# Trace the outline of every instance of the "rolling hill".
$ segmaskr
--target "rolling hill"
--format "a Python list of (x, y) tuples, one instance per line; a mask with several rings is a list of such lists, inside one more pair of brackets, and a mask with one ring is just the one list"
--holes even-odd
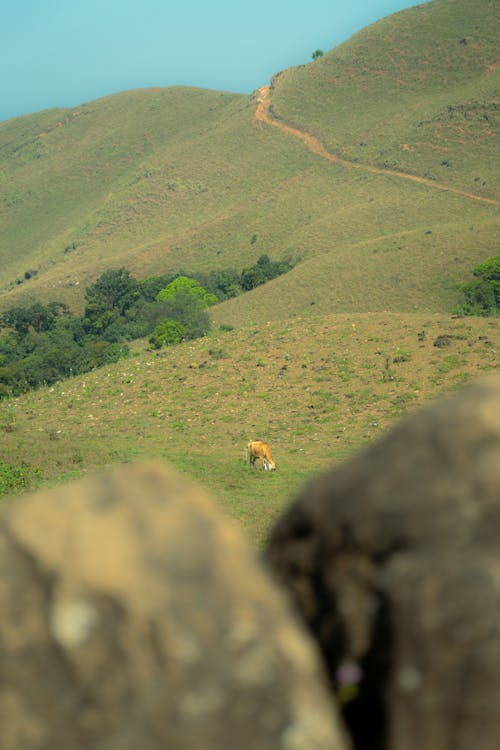
[[(292, 271), (211, 309), (215, 330), (207, 337), (152, 354), (144, 341), (134, 342), (131, 358), (14, 399), (0, 401), (1, 461), (33, 473), (36, 482), (55, 482), (101, 466), (151, 456), (165, 458), (216, 493), (225, 509), (241, 521), (257, 545), (287, 498), (312, 473), (341, 460), (388, 428), (396, 418), (423, 402), (498, 367), (499, 318), (451, 318), (460, 283), (470, 280), (472, 267), (498, 252), (498, 210), (500, 203), (495, 162), (498, 151), (498, 69), (495, 57), (496, 2), (487, 0), (434, 0), (377, 22), (311, 64), (278, 73), (270, 84), (248, 96), (189, 88), (129, 91), (66, 110), (50, 110), (0, 123), (0, 309), (32, 299), (66, 301), (77, 313), (83, 305), (85, 288), (105, 270), (124, 266), (140, 278), (162, 273), (250, 267), (263, 252), (273, 259), (298, 259)], [(259, 435), (270, 440), (279, 468), (275, 474), (248, 471), (242, 464), (244, 444)]]
[(273, 80), (272, 103), (274, 115), (292, 125), (315, 134), (328, 150), (352, 161), (421, 176), (481, 196), (498, 199), (499, 177), (494, 155), (498, 150), (498, 54), (499, 16), (497, 4), (492, 0), (469, 3), (459, 0), (434, 0), (382, 19), (312, 64), (278, 74)]
[[(312, 150), (299, 137), (255, 118), (259, 97), (185, 88), (130, 91), (67, 110), (52, 110), (0, 123), (1, 237), (0, 304), (5, 305), (26, 295), (81, 305), (84, 288), (106, 268), (124, 266), (140, 276), (183, 269), (243, 268), (264, 252), (277, 259), (289, 256), (303, 260), (293, 273), (242, 299), (222, 305), (215, 318), (232, 324), (303, 314), (313, 302), (316, 312), (398, 310), (448, 311), (456, 298), (456, 285), (469, 275), (471, 267), (494, 252), (499, 200), (495, 159), (499, 143), (495, 123), (498, 83), (495, 55), (496, 7), (490, 0), (436, 0), (381, 20), (313, 63), (278, 74), (272, 82), (268, 112), (276, 121), (316, 137), (327, 152), (343, 160), (332, 161)], [(400, 177), (400, 173), (424, 178), (423, 184)], [(274, 305), (277, 293), (283, 304)]]

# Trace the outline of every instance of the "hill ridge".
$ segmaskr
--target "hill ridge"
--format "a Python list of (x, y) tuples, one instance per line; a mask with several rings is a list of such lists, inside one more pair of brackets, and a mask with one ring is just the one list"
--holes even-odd
[(469, 199), (478, 201), (492, 205), (500, 206), (500, 202), (494, 199), (467, 192), (427, 178), (391, 169), (364, 164), (346, 159), (328, 151), (318, 139), (306, 131), (288, 125), (282, 121), (272, 118), (270, 114), (271, 99), (270, 95), (271, 85), (266, 85), (258, 88), (258, 102), (255, 114), (255, 120), (280, 129), (284, 132), (293, 135), (303, 141), (311, 151), (328, 160), (348, 167), (365, 171), (371, 173), (397, 177), (439, 190), (453, 193)]
[(0, 125), (0, 309), (35, 298), (46, 303), (56, 298), (80, 313), (85, 305), (85, 290), (102, 272), (122, 265), (139, 278), (185, 271), (196, 274), (232, 269), (240, 272), (264, 253), (271, 259), (299, 261), (292, 272), (246, 294), (225, 300), (212, 311), (213, 320), (234, 326), (315, 312), (398, 310), (450, 311), (457, 302), (461, 286), (471, 278), (473, 268), (491, 255), (497, 244), (499, 193), (495, 158), (499, 104), (491, 65), (495, 57), (493, 5), (487, 0), (435, 0), (424, 8), (392, 15), (310, 63), (276, 73), (266, 86), (244, 95), (181, 87), (123, 92), (64, 112), (50, 111)]

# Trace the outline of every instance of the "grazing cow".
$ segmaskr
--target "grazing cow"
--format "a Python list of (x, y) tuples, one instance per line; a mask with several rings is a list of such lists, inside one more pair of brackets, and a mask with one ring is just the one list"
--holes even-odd
[(248, 443), (246, 450), (246, 460), (249, 462), (250, 466), (255, 468), (255, 463), (257, 459), (261, 459), (264, 470), (268, 470), (272, 471), (276, 470), (276, 464), (272, 457), (269, 444), (262, 440), (255, 440)]

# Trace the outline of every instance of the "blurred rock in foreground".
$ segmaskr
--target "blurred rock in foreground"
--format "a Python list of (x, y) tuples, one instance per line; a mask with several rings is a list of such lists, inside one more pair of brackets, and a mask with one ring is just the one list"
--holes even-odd
[(291, 612), (285, 597), (258, 564), (237, 530), (216, 511), (201, 489), (192, 487), (166, 468), (153, 463), (127, 468), (13, 501), (0, 515), (0, 750), (283, 750), (342, 750), (350, 746), (342, 737), (315, 648)]
[(359, 749), (376, 750), (492, 750), (500, 745), (500, 379), (494, 378), (467, 388), (453, 397), (432, 403), (399, 423), (389, 435), (336, 470), (311, 481), (275, 527), (266, 553), (269, 563), (295, 599), (298, 608), (321, 647), (334, 689), (341, 695), (349, 687), (354, 698), (345, 704), (345, 715)]

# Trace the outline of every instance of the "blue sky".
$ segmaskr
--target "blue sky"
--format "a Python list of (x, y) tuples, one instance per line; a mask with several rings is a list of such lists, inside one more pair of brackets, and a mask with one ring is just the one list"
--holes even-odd
[(274, 73), (290, 66), (309, 62), (314, 49), (329, 50), (368, 24), (386, 15), (417, 4), (414, 0), (66, 0), (0, 0), (0, 120), (56, 106), (73, 106), (110, 94), (139, 87), (185, 85), (244, 93), (248, 93), (268, 82)]

